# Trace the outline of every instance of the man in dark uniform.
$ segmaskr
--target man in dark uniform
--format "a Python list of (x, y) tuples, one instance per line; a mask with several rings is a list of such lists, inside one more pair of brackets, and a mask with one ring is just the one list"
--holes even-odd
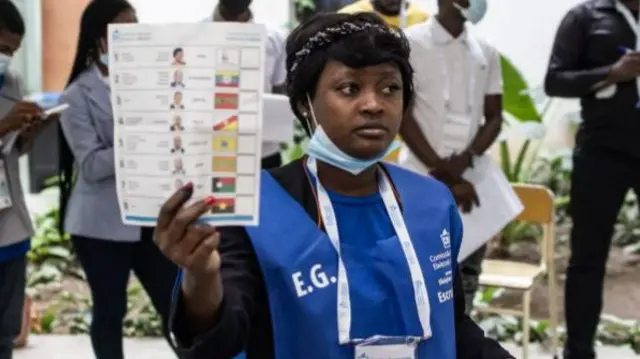
[(583, 121), (576, 136), (576, 146), (574, 151), (570, 211), (573, 221), (571, 236), (571, 256), (567, 273), (565, 306), (568, 336), (564, 351), (565, 359), (594, 359), (594, 339), (602, 307), (603, 284), (607, 259), (615, 222), (629, 188), (640, 194), (640, 112), (638, 106), (640, 83), (640, 56), (637, 45), (638, 0), (590, 0), (571, 9), (562, 21), (557, 33), (545, 81), (545, 90), (549, 96), (581, 99)]

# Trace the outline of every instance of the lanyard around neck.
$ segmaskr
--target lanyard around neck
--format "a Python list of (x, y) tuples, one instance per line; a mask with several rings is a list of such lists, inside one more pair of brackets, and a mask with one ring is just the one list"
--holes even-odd
[[(430, 323), (430, 304), (425, 279), (416, 253), (390, 182), (386, 174), (381, 171), (379, 191), (407, 261), (414, 290), (414, 297), (420, 322), (423, 330), (423, 336), (411, 338), (417, 341), (430, 338), (432, 334)], [(316, 158), (308, 157), (307, 162), (307, 167), (315, 181), (318, 199), (319, 210), (328, 236), (338, 255), (337, 294), (337, 311), (339, 342), (345, 344), (364, 341), (369, 338), (352, 339), (350, 334), (352, 318), (348, 279), (345, 267), (341, 254), (341, 246), (336, 216), (330, 199), (327, 192), (319, 181)]]

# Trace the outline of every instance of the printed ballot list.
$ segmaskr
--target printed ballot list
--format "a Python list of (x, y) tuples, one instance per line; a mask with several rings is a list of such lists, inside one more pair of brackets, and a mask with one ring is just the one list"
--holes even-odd
[(202, 217), (203, 221), (219, 226), (232, 225), (258, 225), (258, 220), (263, 98), (264, 65), (266, 31), (263, 25), (227, 23), (200, 23), (175, 25), (117, 24), (109, 26), (109, 58), (111, 94), (115, 125), (114, 129), (117, 190), (120, 208), (125, 224), (154, 226), (163, 202), (190, 180), (194, 185), (193, 201), (213, 195), (217, 200), (211, 211)]

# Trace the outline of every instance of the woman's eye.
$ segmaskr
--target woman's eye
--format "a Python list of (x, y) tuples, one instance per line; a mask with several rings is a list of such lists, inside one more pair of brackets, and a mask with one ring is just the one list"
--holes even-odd
[(341, 93), (346, 96), (351, 96), (357, 93), (357, 87), (354, 85), (347, 85), (342, 87), (341, 86), (340, 91)]
[(397, 85), (393, 84), (395, 85), (390, 85), (384, 88), (383, 88), (382, 92), (385, 94), (393, 94), (402, 89), (401, 88), (401, 87)]

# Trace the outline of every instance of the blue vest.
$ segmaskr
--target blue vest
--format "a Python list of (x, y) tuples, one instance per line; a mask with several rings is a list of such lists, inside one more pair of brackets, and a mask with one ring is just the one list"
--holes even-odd
[[(275, 348), (275, 359), (354, 359), (354, 345), (339, 345), (337, 322), (337, 293), (335, 281), (338, 263), (336, 251), (327, 236), (296, 200), (289, 195), (272, 176), (263, 170), (261, 181), (260, 226), (246, 228), (256, 252), (265, 279), (271, 314)], [(462, 234), (459, 228), (452, 228), (452, 214), (458, 214), (450, 194), (444, 186), (432, 179), (421, 176), (395, 166), (385, 165), (398, 194), (407, 228), (419, 259), (427, 285), (431, 309), (430, 320), (433, 336), (419, 343), (416, 355), (417, 359), (456, 359), (453, 294), (453, 277)], [(378, 242), (372, 251), (384, 254), (381, 265), (373, 268), (384, 282), (379, 284), (387, 288), (388, 302), (399, 306), (407, 335), (416, 336), (422, 335), (406, 258), (397, 239)], [(367, 292), (368, 284), (349, 281), (350, 291)], [(379, 315), (374, 312), (361, 312), (352, 304), (352, 318)], [(384, 327), (370, 328), (369, 336), (386, 333)], [(349, 271), (349, 262), (345, 262), (347, 275)]]

